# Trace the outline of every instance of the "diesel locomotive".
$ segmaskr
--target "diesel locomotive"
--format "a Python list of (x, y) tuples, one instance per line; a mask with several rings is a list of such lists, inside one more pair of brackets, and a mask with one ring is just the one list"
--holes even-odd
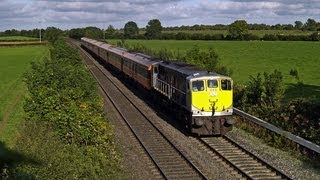
[(202, 70), (192, 65), (177, 61), (171, 62), (159, 60), (144, 54), (132, 52), (122, 48), (84, 37), (80, 39), (82, 46), (103, 61), (106, 65), (110, 65), (114, 69), (132, 80), (136, 83), (143, 87), (154, 97), (156, 101), (160, 101), (176, 116), (178, 120), (182, 122), (190, 133), (200, 135), (223, 135), (232, 129), (234, 122), (232, 118), (233, 110), (233, 82), (230, 77)]

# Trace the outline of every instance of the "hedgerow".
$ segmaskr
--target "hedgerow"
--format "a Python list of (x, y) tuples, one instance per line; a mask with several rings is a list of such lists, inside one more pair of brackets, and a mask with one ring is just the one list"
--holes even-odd
[[(41, 166), (29, 165), (24, 165), (13, 171), (13, 176), (20, 176), (24, 174), (30, 174), (35, 177), (42, 178), (62, 179), (69, 177), (73, 179), (86, 178), (91, 178), (95, 179), (100, 178), (114, 178), (121, 174), (120, 165), (120, 155), (117, 151), (114, 141), (114, 134), (112, 125), (104, 119), (103, 108), (103, 103), (97, 94), (97, 87), (94, 79), (84, 67), (77, 51), (66, 44), (63, 39), (59, 39), (54, 43), (50, 49), (51, 58), (47, 58), (42, 62), (32, 64), (31, 70), (25, 74), (25, 80), (29, 93), (29, 95), (24, 106), (27, 121), (25, 129), (26, 137), (21, 137), (21, 140), (29, 143), (18, 144), (17, 148), (30, 155), (36, 160), (40, 162)], [(37, 131), (35, 127), (39, 127), (41, 132), (32, 133), (32, 131)], [(55, 144), (58, 146), (51, 146)]]
[[(282, 73), (276, 70), (273, 73), (269, 74), (265, 72), (263, 78), (259, 72), (256, 77), (250, 77), (250, 81), (245, 86), (237, 84), (234, 88), (234, 103), (235, 107), (239, 108), (264, 120), (284, 130), (292, 133), (305, 139), (320, 145), (320, 125), (319, 120), (320, 114), (319, 110), (320, 106), (319, 102), (311, 99), (295, 99), (285, 105), (281, 100), (283, 99), (284, 91), (282, 81)], [(237, 126), (250, 132), (263, 139), (268, 143), (278, 147), (290, 147), (290, 149), (299, 149), (296, 144), (283, 137), (269, 131), (247, 121), (240, 120), (237, 124)], [(312, 156), (315, 154), (311, 153), (307, 154)]]

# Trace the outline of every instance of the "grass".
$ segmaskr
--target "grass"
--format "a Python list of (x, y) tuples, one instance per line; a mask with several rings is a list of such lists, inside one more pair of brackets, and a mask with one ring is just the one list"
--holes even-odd
[(29, 37), (21, 36), (2, 36), (1, 38), (0, 36), (0, 41), (4, 41), (2, 42), (7, 41), (37, 41), (40, 39), (38, 38)]
[(0, 47), (0, 93), (0, 141), (6, 144), (10, 149), (15, 143), (17, 133), (20, 126), (23, 121), (24, 112), (23, 109), (23, 102), (24, 96), (26, 92), (26, 88), (23, 82), (22, 74), (27, 70), (29, 66), (31, 61), (36, 61), (42, 59), (43, 55), (48, 55), (48, 48), (45, 46), (26, 46), (22, 47)]
[[(232, 69), (233, 73), (232, 77), (236, 83), (244, 83), (248, 81), (250, 76), (254, 76), (258, 73), (268, 72), (270, 73), (275, 69), (281, 71), (284, 78), (284, 84), (292, 90), (292, 95), (290, 90), (286, 92), (290, 94), (287, 97), (293, 98), (302, 95), (296, 92), (299, 91), (304, 92), (305, 97), (315, 96), (320, 98), (320, 91), (310, 91), (310, 86), (320, 89), (320, 73), (317, 72), (320, 68), (320, 59), (319, 42), (308, 42), (286, 41), (195, 41), (189, 40), (185, 41), (169, 40), (126, 40), (126, 43), (132, 44), (137, 43), (143, 44), (148, 47), (157, 50), (164, 48), (182, 53), (196, 45), (205, 50), (212, 48), (218, 53), (221, 63)], [(290, 69), (297, 69), (300, 79), (303, 83), (304, 86), (296, 86), (293, 90), (292, 85), (297, 84), (296, 79), (289, 75)], [(108, 42), (116, 44), (117, 40), (109, 40)], [(308, 87), (308, 91), (304, 91), (304, 87)], [(312, 92), (313, 94), (306, 93), (308, 92)]]

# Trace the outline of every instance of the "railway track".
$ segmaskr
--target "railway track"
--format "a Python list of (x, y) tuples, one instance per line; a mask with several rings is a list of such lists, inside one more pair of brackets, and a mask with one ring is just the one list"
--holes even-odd
[[(207, 179), (205, 175), (172, 143), (170, 139), (165, 136), (152, 122), (135, 104), (122, 90), (117, 84), (113, 82), (111, 75), (103, 71), (103, 67), (94, 62), (89, 65), (88, 67), (93, 75), (95, 76), (104, 92), (130, 129), (161, 174), (164, 179)], [(88, 58), (94, 61), (84, 50), (82, 53), (86, 54)]]
[[(133, 98), (128, 97), (129, 92), (123, 92), (121, 88), (114, 81), (116, 78), (104, 70), (104, 68), (91, 58), (88, 55), (85, 51), (83, 51), (87, 56), (86, 62), (91, 64), (87, 65), (87, 66), (98, 81), (101, 87), (107, 96), (130, 129), (133, 134), (150, 158), (164, 179), (208, 179), (194, 164), (185, 157), (183, 153), (162, 133), (150, 119), (151, 117), (147, 115), (148, 113), (136, 106), (137, 103), (132, 101)], [(255, 156), (227, 137), (208, 137), (206, 138), (196, 138), (200, 143), (205, 146), (208, 151), (218, 156), (231, 167), (242, 176), (247, 179), (292, 179), (261, 159)]]
[(244, 177), (247, 179), (292, 179), (283, 173), (279, 170), (273, 167), (266, 162), (245, 149), (231, 139), (226, 136), (222, 137), (211, 138), (197, 138), (201, 143), (206, 146), (208, 150), (219, 156), (220, 158)]

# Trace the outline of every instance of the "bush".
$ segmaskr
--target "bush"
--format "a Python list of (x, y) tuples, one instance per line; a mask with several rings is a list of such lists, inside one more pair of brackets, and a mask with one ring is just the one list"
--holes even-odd
[(97, 147), (93, 146), (78, 146), (75, 144), (65, 144), (56, 136), (54, 131), (50, 128), (50, 124), (31, 121), (27, 121), (15, 148), (26, 157), (29, 159), (24, 159), (21, 163), (17, 164), (14, 170), (10, 171), (9, 176), (13, 179), (112, 179), (119, 178), (122, 172), (118, 165), (119, 159), (120, 158), (115, 151), (114, 145)]
[(70, 143), (74, 142), (78, 144), (91, 144), (102, 143), (99, 141), (104, 141), (108, 140), (107, 133), (109, 125), (104, 120), (102, 116), (102, 103), (96, 92), (91, 89), (96, 89), (94, 81), (92, 77), (84, 68), (79, 57), (75, 50), (60, 41), (51, 48), (51, 59), (47, 59), (42, 63), (33, 63), (31, 71), (26, 76), (26, 83), (31, 96), (26, 101), (25, 110), (29, 120), (44, 121), (51, 122), (54, 128), (63, 139)]
[(265, 34), (262, 39), (262, 40), (271, 41), (275, 41), (279, 40), (277, 35), (273, 34)]
[(69, 46), (62, 39), (58, 39), (52, 46), (50, 50), (51, 58), (38, 63), (33, 63), (30, 71), (25, 74), (25, 80), (29, 92), (29, 96), (26, 100), (24, 107), (26, 114), (27, 122), (25, 132), (20, 141), (22, 143), (17, 145), (17, 149), (21, 149), (29, 156), (42, 163), (39, 165), (23, 165), (13, 170), (13, 176), (30, 178), (63, 179), (68, 178), (77, 179), (81, 178), (106, 179), (114, 177), (120, 166), (119, 155), (115, 148), (113, 131), (113, 127), (103, 117), (103, 103), (97, 94), (97, 88), (94, 79), (84, 67), (77, 51)]

